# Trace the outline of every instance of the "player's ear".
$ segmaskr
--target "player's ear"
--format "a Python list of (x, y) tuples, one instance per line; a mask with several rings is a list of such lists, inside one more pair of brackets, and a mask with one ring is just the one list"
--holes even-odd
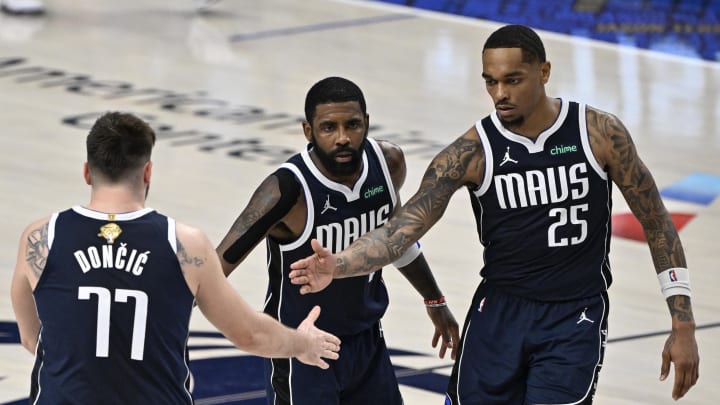
[(540, 70), (541, 80), (542, 84), (546, 84), (549, 81), (551, 69), (551, 63), (548, 61), (544, 62), (540, 65)]
[(303, 120), (302, 123), (303, 130), (305, 137), (308, 142), (312, 142), (312, 127), (311, 123), (306, 120)]
[(151, 177), (152, 173), (152, 161), (149, 161), (145, 164), (143, 176), (144, 182), (146, 184), (150, 184)]
[(90, 176), (88, 162), (85, 162), (83, 166), (83, 176), (87, 185), (92, 185), (91, 178)]

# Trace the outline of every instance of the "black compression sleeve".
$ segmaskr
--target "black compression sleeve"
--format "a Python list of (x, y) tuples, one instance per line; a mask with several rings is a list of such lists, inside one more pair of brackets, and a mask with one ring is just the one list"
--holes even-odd
[(301, 189), (300, 185), (293, 173), (285, 169), (278, 169), (271, 175), (277, 178), (281, 195), (275, 206), (253, 224), (248, 231), (235, 241), (223, 254), (223, 259), (229, 263), (234, 264), (243, 258), (260, 240), (274, 224), (284, 217), (297, 202)]

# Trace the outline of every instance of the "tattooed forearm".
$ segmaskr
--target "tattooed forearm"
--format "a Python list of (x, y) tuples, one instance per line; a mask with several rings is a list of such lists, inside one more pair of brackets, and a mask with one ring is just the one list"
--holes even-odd
[(35, 276), (39, 278), (45, 267), (48, 254), (48, 222), (43, 225), (31, 231), (28, 236), (27, 240), (26, 253), (25, 257)]
[(200, 267), (206, 262), (206, 258), (194, 256), (191, 256), (187, 251), (182, 244), (178, 238), (177, 243), (177, 257), (181, 267), (188, 266), (193, 266)]
[(480, 143), (461, 137), (436, 156), (426, 171), (418, 192), (403, 206), (398, 209), (388, 223), (357, 240), (346, 250), (337, 256), (336, 277), (346, 277), (371, 272), (397, 259), (409, 246), (427, 232), (442, 216), (454, 192), (465, 184), (468, 171), (482, 169), (483, 159), (478, 159)]
[[(254, 193), (246, 207), (237, 218), (226, 235), (215, 250), (224, 261), (235, 266), (231, 267), (223, 266), (227, 276), (238, 263), (242, 261), (263, 238), (274, 229), (277, 231), (276, 224), (297, 204), (298, 198), (291, 189), (284, 197), (276, 175), (272, 175), (265, 179)], [(285, 231), (286, 228), (282, 228), (283, 236), (289, 239), (294, 236), (289, 230)]]
[(694, 322), (694, 317), (693, 317), (691, 301), (690, 297), (682, 295), (675, 295), (667, 298), (668, 307), (670, 311), (671, 317), (683, 322)]
[(668, 215), (667, 221), (656, 229), (647, 229), (650, 227), (644, 225), (646, 229), (645, 233), (657, 273), (659, 273), (673, 267), (687, 267), (684, 251), (678, 233)]
[(656, 269), (658, 273), (672, 267), (686, 267), (684, 253), (675, 227), (663, 203), (651, 173), (639, 157), (631, 136), (620, 120), (613, 115), (589, 108), (588, 113), (588, 129), (592, 135), (591, 139), (593, 151), (598, 151), (601, 158), (605, 163), (610, 177), (619, 188), (633, 213), (642, 225)]

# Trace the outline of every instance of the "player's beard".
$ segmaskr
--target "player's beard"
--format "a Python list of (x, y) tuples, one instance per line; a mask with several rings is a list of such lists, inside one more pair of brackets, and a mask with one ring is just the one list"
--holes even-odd
[[(351, 175), (357, 172), (362, 163), (362, 152), (364, 149), (367, 137), (367, 132), (357, 150), (346, 146), (337, 148), (327, 153), (316, 145), (314, 132), (312, 136), (316, 155), (325, 169), (334, 176), (344, 176)], [(334, 157), (341, 152), (343, 153), (350, 152), (352, 156), (350, 161), (346, 162), (337, 162)]]
[(516, 128), (520, 126), (524, 123), (524, 116), (520, 116), (516, 118), (510, 120), (506, 120), (498, 116), (499, 119), (502, 124), (505, 128), (511, 129)]

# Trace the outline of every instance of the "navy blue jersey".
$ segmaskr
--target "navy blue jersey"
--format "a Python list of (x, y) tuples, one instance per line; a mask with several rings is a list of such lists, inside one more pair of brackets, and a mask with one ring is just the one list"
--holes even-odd
[(611, 283), (608, 255), (610, 239), (611, 185), (607, 174), (594, 157), (590, 147), (586, 123), (586, 110), (583, 104), (561, 100), (561, 108), (557, 121), (534, 141), (514, 133), (503, 127), (495, 113), (477, 122), (476, 127), (482, 142), (486, 157), (484, 182), (470, 193), (481, 243), (484, 247), (484, 266), (480, 275), (510, 294), (543, 301), (555, 301), (589, 297), (605, 291)]
[(374, 326), (383, 315), (388, 305), (388, 294), (381, 276), (381, 268), (369, 275), (335, 280), (323, 291), (307, 295), (299, 295), (299, 286), (289, 283), (290, 264), (297, 260), (314, 254), (309, 241), (314, 238), (334, 253), (339, 252), (365, 233), (386, 223), (396, 204), (396, 194), (383, 153), (375, 141), (368, 137), (362, 156), (362, 174), (352, 189), (326, 178), (313, 163), (308, 149), (292, 157), (280, 167), (290, 170), (302, 186), (307, 206), (307, 217), (303, 234), (297, 240), (282, 243), (267, 237), (269, 282), (268, 294), (265, 312), (294, 328), (303, 320), (314, 305), (321, 305), (322, 312), (316, 324), (319, 328), (340, 336), (355, 334)]
[(144, 209), (136, 212), (110, 215), (80, 207), (74, 207), (51, 217), (48, 228), (48, 255), (46, 265), (34, 291), (34, 296), (41, 324), (33, 384), (33, 397), (37, 397), (37, 404), (83, 403), (88, 404), (191, 404), (192, 399), (187, 387), (190, 375), (185, 355), (194, 297), (188, 287), (176, 256), (175, 221), (150, 209)]

